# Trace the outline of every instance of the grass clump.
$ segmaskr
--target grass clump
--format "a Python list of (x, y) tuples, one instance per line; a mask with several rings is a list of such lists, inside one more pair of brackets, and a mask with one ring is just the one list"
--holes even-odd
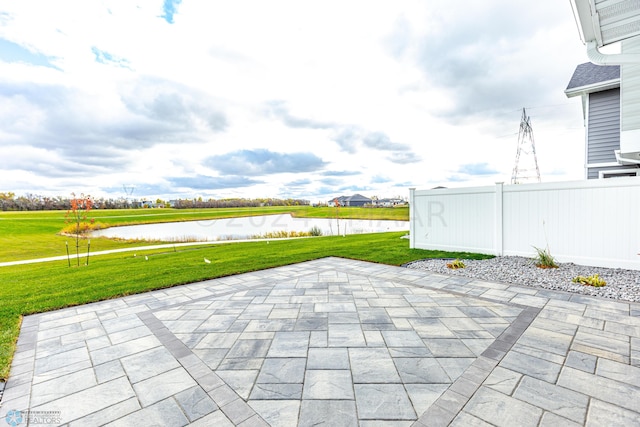
[(533, 247), (536, 251), (537, 255), (534, 257), (535, 265), (540, 268), (559, 268), (554, 258), (551, 254), (548, 248), (546, 249), (541, 249), (537, 247)]
[(585, 285), (597, 287), (602, 287), (606, 285), (606, 281), (600, 278), (598, 274), (596, 274), (589, 276), (578, 276), (571, 280), (574, 283), (579, 283)]

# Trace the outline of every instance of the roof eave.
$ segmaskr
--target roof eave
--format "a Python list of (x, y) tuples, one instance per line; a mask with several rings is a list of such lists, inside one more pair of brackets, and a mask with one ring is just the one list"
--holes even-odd
[(620, 87), (620, 77), (615, 79), (607, 80), (608, 81), (599, 82), (588, 85), (581, 86), (569, 89), (567, 89), (564, 91), (567, 98), (584, 95), (590, 93), (603, 91)]

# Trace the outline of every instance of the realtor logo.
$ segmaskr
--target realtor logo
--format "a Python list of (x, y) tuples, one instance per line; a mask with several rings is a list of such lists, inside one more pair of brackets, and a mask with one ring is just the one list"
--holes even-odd
[(15, 427), (22, 423), (23, 421), (23, 416), (21, 411), (15, 410), (10, 410), (7, 414), (5, 418), (6, 421), (10, 426)]

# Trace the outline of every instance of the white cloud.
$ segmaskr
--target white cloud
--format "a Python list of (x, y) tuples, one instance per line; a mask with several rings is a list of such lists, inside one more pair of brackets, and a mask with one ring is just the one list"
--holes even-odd
[[(16, 160), (0, 162), (1, 190), (61, 195), (71, 192), (120, 197), (122, 184), (135, 182), (138, 197), (255, 196), (302, 197), (313, 200), (351, 190), (382, 196), (406, 193), (406, 186), (430, 187), (460, 180), (466, 165), (486, 165), (485, 173), (464, 175), (465, 186), (509, 180), (515, 157), (520, 108), (529, 106), (544, 180), (582, 179), (583, 134), (579, 101), (565, 98), (563, 91), (576, 65), (586, 60), (569, 5), (550, 0), (528, 3), (500, 0), (459, 4), (444, 0), (320, 2), (278, 1), (218, 2), (172, 1), (92, 3), (79, 0), (59, 4), (41, 0), (31, 0), (0, 5), (0, 43), (18, 48), (12, 54), (0, 52), (0, 156)], [(206, 159), (234, 159), (236, 163), (214, 168)], [(238, 153), (244, 153), (245, 173), (238, 166)], [(266, 153), (276, 168), (259, 161)]]

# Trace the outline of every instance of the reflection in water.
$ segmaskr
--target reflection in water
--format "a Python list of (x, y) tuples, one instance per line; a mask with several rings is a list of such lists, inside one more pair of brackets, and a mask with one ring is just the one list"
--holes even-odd
[(209, 241), (239, 239), (249, 239), (256, 236), (263, 236), (271, 233), (288, 232), (308, 232), (315, 227), (321, 230), (322, 235), (355, 234), (396, 231), (409, 231), (409, 221), (332, 219), (316, 218), (294, 218), (288, 214), (282, 215), (269, 215), (196, 221), (177, 222), (114, 227), (93, 232), (91, 236), (127, 239), (172, 241)]

